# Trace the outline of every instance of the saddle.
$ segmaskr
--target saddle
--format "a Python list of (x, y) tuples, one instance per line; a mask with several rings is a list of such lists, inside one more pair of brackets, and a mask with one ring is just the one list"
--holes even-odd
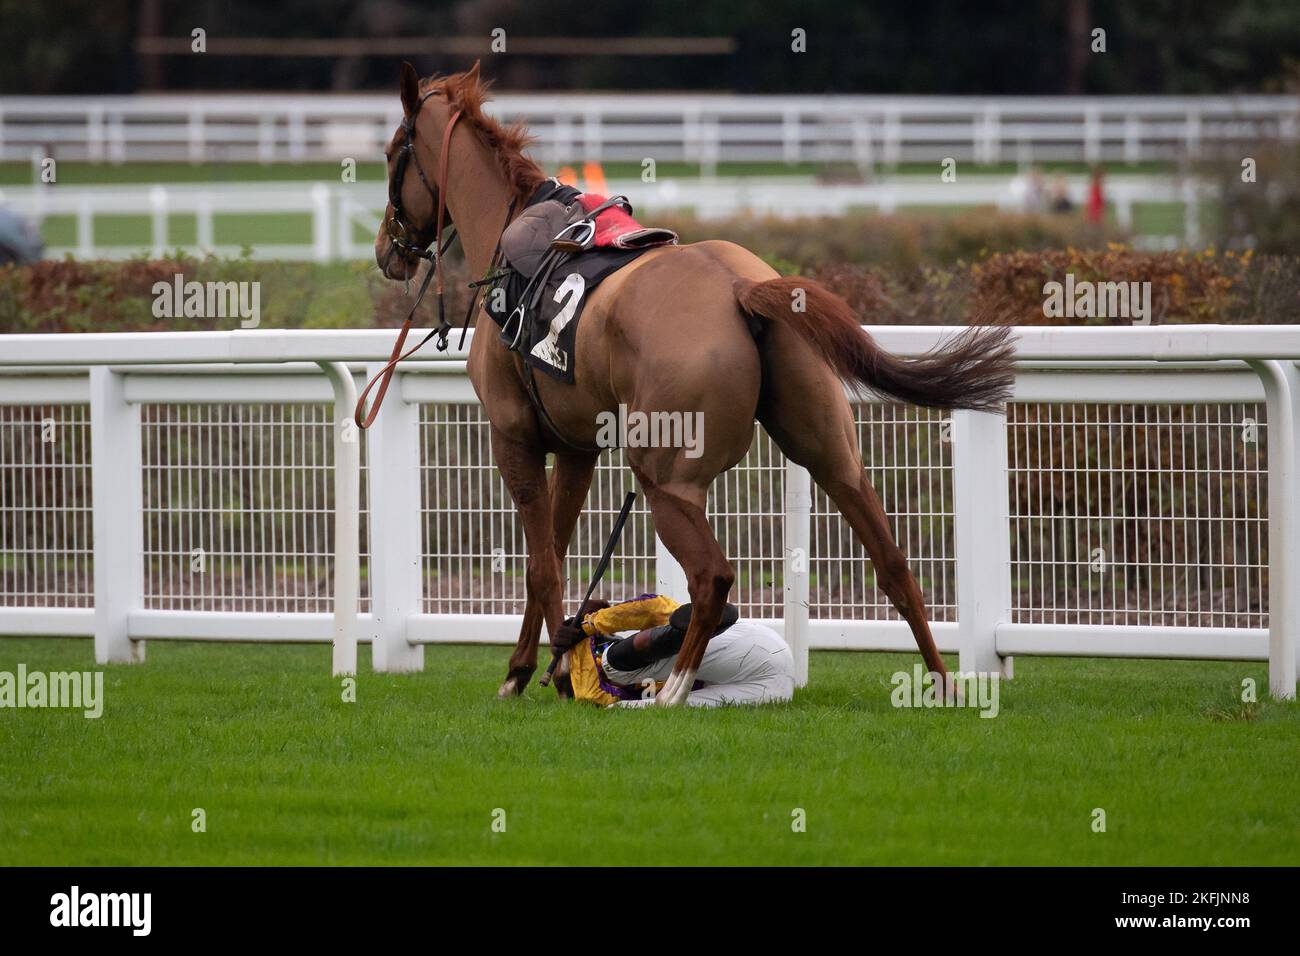
[(624, 195), (607, 199), (596, 194), (578, 194), (566, 202), (559, 198), (548, 198), (529, 205), (505, 231), (501, 239), (502, 254), (515, 271), (529, 278), (537, 274), (550, 253), (576, 254), (593, 247), (613, 248), (625, 250), (650, 248), (658, 245), (675, 243), (679, 237), (673, 231), (663, 228), (641, 226), (632, 216), (632, 207)]
[(552, 244), (573, 222), (573, 208), (555, 199), (549, 199), (527, 207), (504, 232), (501, 238), (501, 249), (503, 257), (515, 271), (524, 276), (530, 278), (537, 273), (542, 261), (551, 251)]
[[(509, 306), (508, 316), (493, 316), (502, 327), (502, 339), (538, 367), (571, 381), (562, 345), (557, 353), (554, 341), (534, 351), (559, 310), (552, 294), (565, 279), (576, 273), (582, 278), (571, 285), (579, 297), (565, 315), (562, 326), (575, 325), (585, 292), (589, 292), (599, 281), (647, 249), (677, 242), (677, 234), (668, 229), (643, 226), (633, 218), (631, 206), (625, 196), (608, 197), (584, 193), (551, 179), (543, 183), (501, 237), (501, 252), (507, 266), (506, 296)], [(566, 338), (571, 339), (577, 328), (571, 328)], [(553, 329), (552, 341), (563, 328)]]

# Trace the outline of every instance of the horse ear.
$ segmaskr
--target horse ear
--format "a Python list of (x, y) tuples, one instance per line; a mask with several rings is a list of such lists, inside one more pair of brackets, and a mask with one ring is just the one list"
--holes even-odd
[(464, 73), (464, 77), (467, 83), (471, 83), (477, 85), (480, 81), (480, 69), (481, 61), (477, 59), (472, 67)]
[(399, 86), (401, 100), (405, 115), (409, 120), (418, 112), (420, 95), (419, 84), (419, 78), (414, 67), (408, 61), (403, 61), (400, 70)]

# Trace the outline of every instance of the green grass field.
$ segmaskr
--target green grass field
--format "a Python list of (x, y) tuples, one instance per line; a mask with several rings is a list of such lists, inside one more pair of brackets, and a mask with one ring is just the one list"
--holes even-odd
[[(974, 710), (893, 709), (889, 676), (916, 663), (915, 655), (814, 653), (810, 685), (789, 705), (715, 711), (601, 711), (558, 700), (534, 686), (525, 699), (500, 703), (492, 696), (504, 670), (504, 648), (430, 647), (422, 675), (373, 675), (364, 648), (354, 703), (344, 703), (325, 647), (151, 644), (145, 665), (107, 668), (104, 715), (96, 721), (61, 710), (0, 710), (0, 864), (933, 864), (1234, 865), (1300, 864), (1300, 707), (1239, 702), (1243, 677), (1267, 687), (1265, 667), (1256, 664), (1020, 659), (1015, 680), (1002, 687), (1000, 716), (982, 720)], [(92, 668), (89, 643), (71, 640), (0, 640), (0, 670)], [(1106, 833), (1092, 832), (1093, 808), (1106, 810)], [(206, 812), (206, 833), (190, 828), (195, 807)], [(791, 830), (795, 807), (806, 813), (806, 832)], [(505, 810), (505, 833), (491, 830), (495, 809)]]

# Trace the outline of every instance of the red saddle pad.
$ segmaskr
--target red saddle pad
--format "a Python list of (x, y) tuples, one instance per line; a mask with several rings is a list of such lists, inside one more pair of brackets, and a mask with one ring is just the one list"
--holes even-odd
[[(674, 232), (667, 229), (643, 226), (621, 206), (615, 205), (600, 213), (596, 219), (596, 233), (592, 244), (597, 247), (624, 249), (638, 249), (658, 245), (675, 243), (678, 238)], [(590, 212), (607, 201), (607, 197), (593, 193), (584, 193), (578, 199), (585, 211)]]

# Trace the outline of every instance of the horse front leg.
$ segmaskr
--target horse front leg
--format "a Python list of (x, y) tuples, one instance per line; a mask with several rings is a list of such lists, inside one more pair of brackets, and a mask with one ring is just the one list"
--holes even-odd
[[(550, 506), (553, 529), (552, 543), (561, 572), (561, 600), (563, 596), (563, 564), (577, 520), (583, 509), (592, 479), (598, 454), (564, 450), (556, 454), (550, 481)], [(543, 624), (543, 606), (534, 598), (530, 588), (527, 594), (523, 620), (517, 643), (510, 658), (507, 677), (497, 693), (500, 698), (519, 696), (524, 692), (536, 670), (541, 629)], [(557, 692), (563, 693), (557, 682)]]

